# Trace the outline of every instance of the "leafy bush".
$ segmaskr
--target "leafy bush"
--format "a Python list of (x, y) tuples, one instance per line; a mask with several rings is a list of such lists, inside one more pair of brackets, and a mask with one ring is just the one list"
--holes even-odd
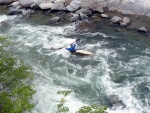
[(5, 113), (22, 113), (25, 111), (30, 111), (34, 106), (34, 105), (30, 103), (30, 99), (32, 99), (32, 94), (33, 96), (34, 92), (30, 85), (27, 83), (32, 77), (31, 69), (25, 65), (21, 62), (16, 59), (11, 55), (9, 53), (9, 44), (10, 46), (9, 38), (7, 37), (1, 37), (0, 35), (0, 103), (1, 109), (0, 107), (0, 112)]

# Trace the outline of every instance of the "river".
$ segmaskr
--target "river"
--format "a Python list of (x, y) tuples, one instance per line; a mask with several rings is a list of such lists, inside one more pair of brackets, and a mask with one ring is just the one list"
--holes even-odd
[[(21, 60), (32, 67), (35, 76), (32, 82), (36, 91), (31, 102), (35, 103), (35, 107), (32, 111), (32, 113), (55, 113), (57, 108), (57, 102), (51, 101), (53, 100), (57, 101), (60, 100), (61, 96), (57, 94), (57, 91), (62, 90), (69, 90), (74, 91), (67, 97), (67, 101), (65, 105), (69, 107), (70, 112), (68, 113), (73, 113), (78, 110), (81, 106), (86, 105), (94, 104), (103, 105), (109, 105), (108, 95), (117, 95), (123, 102), (127, 107), (123, 109), (112, 110), (108, 109), (108, 113), (150, 113), (150, 68), (150, 37), (139, 34), (135, 32), (130, 32), (125, 30), (120, 32), (111, 27), (104, 27), (100, 30), (90, 33), (66, 32), (65, 28), (69, 28), (71, 24), (52, 26), (40, 24), (36, 23), (38, 22), (33, 23), (30, 21), (24, 21), (19, 17), (0, 15), (0, 20), (8, 19), (10, 24), (5, 27), (0, 26), (0, 35), (7, 35), (12, 37), (12, 50), (14, 55)], [(51, 47), (65, 45), (70, 43), (76, 37), (81, 39), (78, 43), (78, 49), (85, 49), (90, 51), (94, 53), (94, 55), (84, 56), (80, 56), (71, 54), (64, 49), (56, 50), (52, 50)]]

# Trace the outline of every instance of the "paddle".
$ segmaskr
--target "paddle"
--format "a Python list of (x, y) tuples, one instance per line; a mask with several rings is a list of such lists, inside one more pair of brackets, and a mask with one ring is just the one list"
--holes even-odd
[(76, 39), (75, 41), (62, 47), (55, 49), (58, 50), (59, 50), (71, 44), (80, 40), (81, 39)]

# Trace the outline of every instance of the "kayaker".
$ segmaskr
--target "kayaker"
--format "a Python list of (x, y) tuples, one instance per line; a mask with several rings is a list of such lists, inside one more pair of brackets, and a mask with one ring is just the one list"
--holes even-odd
[(70, 44), (70, 47), (68, 48), (64, 47), (67, 48), (65, 49), (71, 52), (75, 52), (76, 50), (77, 45), (74, 43)]

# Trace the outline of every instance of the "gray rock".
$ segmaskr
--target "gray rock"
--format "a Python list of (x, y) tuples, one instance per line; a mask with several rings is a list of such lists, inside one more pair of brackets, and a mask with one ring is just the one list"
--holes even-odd
[(104, 14), (101, 14), (101, 17), (104, 18), (108, 18), (108, 15)]
[(114, 16), (111, 20), (111, 21), (113, 24), (117, 24), (121, 22), (122, 20), (123, 19), (117, 16)]
[(92, 15), (92, 11), (88, 9), (82, 9), (84, 8), (80, 9), (74, 13), (78, 14), (82, 13), (88, 16), (91, 16)]
[(78, 10), (81, 6), (81, 2), (79, 1), (75, 1), (75, 0), (71, 2), (70, 5), (69, 5), (66, 7), (68, 11), (74, 11)]
[(120, 23), (120, 26), (127, 26), (127, 23), (122, 23), (124, 22)]
[(53, 5), (53, 3), (42, 3), (38, 6), (43, 10), (48, 9), (51, 9)]
[(130, 19), (128, 17), (124, 17), (123, 19), (123, 23), (129, 24), (130, 23)]
[(10, 9), (7, 14), (10, 15), (17, 15), (22, 13), (21, 9)]
[(73, 14), (73, 16), (70, 20), (70, 22), (77, 22), (79, 19), (80, 18), (78, 14)]
[(59, 22), (60, 21), (60, 17), (54, 17), (50, 19), (49, 24), (55, 24)]
[(64, 5), (65, 1), (66, 0), (55, 0), (54, 3), (59, 3), (57, 2), (62, 3), (63, 3)]
[(22, 15), (25, 16), (29, 16), (30, 14), (34, 12), (34, 10), (28, 9), (29, 10), (24, 9), (20, 10), (22, 11)]
[(89, 17), (82, 13), (80, 13), (81, 22), (82, 21), (88, 21)]
[(12, 6), (16, 7), (20, 5), (20, 3), (21, 2), (17, 1), (10, 4), (10, 6)]
[(103, 7), (101, 3), (102, 2), (95, 1), (91, 4), (90, 9), (92, 9), (94, 11), (99, 11), (97, 12), (103, 13), (104, 12)]
[(17, 0), (0, 0), (0, 4), (9, 4), (16, 1)]
[(111, 95), (110, 94), (109, 99), (112, 109), (115, 109), (119, 107), (125, 108), (126, 106), (118, 97), (117, 95)]
[(19, 0), (20, 4), (25, 7), (31, 7), (31, 6), (34, 2), (34, 0)]
[(65, 7), (63, 2), (56, 2), (52, 5), (51, 10), (64, 10), (64, 6)]
[(40, 8), (38, 4), (37, 3), (33, 3), (32, 5), (31, 3), (31, 8), (35, 9), (39, 9)]
[(71, 0), (65, 0), (65, 4), (64, 2), (65, 6), (71, 5), (69, 4), (73, 1)]
[(148, 30), (144, 27), (141, 27), (141, 29), (140, 27), (138, 31), (141, 32), (147, 33)]

